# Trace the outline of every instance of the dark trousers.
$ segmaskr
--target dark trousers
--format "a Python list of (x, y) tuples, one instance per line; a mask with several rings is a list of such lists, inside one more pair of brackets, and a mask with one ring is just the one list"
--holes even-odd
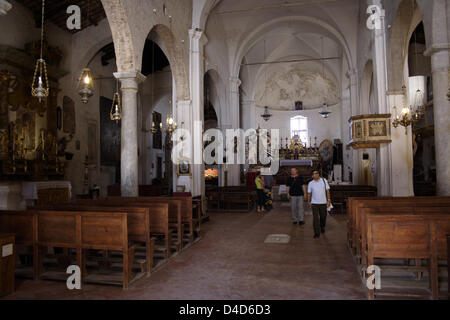
[(258, 203), (258, 207), (262, 208), (264, 206), (265, 202), (265, 193), (263, 189), (257, 189)]
[(312, 204), (313, 217), (313, 221), (314, 231), (315, 235), (320, 235), (321, 231), (321, 229), (324, 229), (326, 225), (327, 209), (327, 204)]

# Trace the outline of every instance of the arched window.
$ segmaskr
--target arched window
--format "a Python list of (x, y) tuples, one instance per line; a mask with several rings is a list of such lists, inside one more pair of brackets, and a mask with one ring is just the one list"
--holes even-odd
[(291, 138), (297, 135), (299, 136), (303, 143), (307, 143), (309, 135), (308, 134), (308, 119), (305, 117), (301, 116), (297, 116), (290, 119)]

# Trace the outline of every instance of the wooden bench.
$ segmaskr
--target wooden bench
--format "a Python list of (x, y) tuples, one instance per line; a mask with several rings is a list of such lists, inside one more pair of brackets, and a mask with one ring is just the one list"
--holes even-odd
[(359, 238), (360, 223), (359, 214), (359, 209), (363, 207), (385, 207), (396, 206), (396, 207), (416, 205), (417, 206), (427, 206), (431, 207), (450, 206), (450, 197), (372, 197), (368, 198), (349, 198), (347, 203), (348, 207), (347, 212), (347, 233), (348, 243), (354, 254), (357, 248), (356, 245)]
[[(124, 289), (128, 289), (129, 283), (133, 281), (131, 270), (134, 254), (134, 247), (129, 245), (127, 213), (123, 212), (102, 212), (30, 210), (26, 211), (0, 211), (0, 221), (8, 223), (4, 229), (12, 228), (8, 232), (14, 232), (18, 238), (27, 238), (30, 234), (34, 236), (32, 244), (34, 255), (33, 263), (36, 279), (43, 274), (43, 247), (54, 247), (76, 249), (76, 261), (81, 270), (81, 274), (83, 281), (87, 277), (85, 265), (85, 249), (122, 251), (123, 259), (123, 267), (121, 283)], [(14, 223), (21, 220), (26, 222), (23, 227), (15, 228)], [(31, 215), (33, 230), (29, 230)], [(20, 232), (28, 232), (26, 234)]]
[(385, 214), (389, 215), (398, 214), (420, 215), (435, 214), (439, 214), (450, 215), (450, 207), (440, 207), (402, 206), (389, 206), (391, 207), (361, 208), (360, 215), (360, 229), (357, 236), (360, 241), (357, 246), (357, 252), (361, 257), (361, 262), (363, 270), (364, 271), (368, 264), (367, 257), (367, 217), (371, 214), (379, 214), (377, 215)]
[[(84, 211), (107, 212), (126, 212), (128, 215), (127, 224), (128, 222), (128, 235), (130, 241), (144, 244), (145, 248), (145, 263), (141, 270), (148, 276), (150, 275), (153, 264), (153, 259), (155, 242), (155, 238), (151, 238), (151, 229), (150, 218), (151, 214), (158, 214), (157, 211), (162, 211), (162, 215), (167, 210), (167, 206), (156, 206), (152, 208), (144, 207), (114, 207), (106, 206), (104, 207), (91, 205), (60, 204), (53, 206), (42, 206), (30, 207), (29, 210), (72, 211)], [(138, 258), (134, 260), (142, 264)]]
[[(241, 212), (244, 211), (248, 212), (252, 210), (255, 202), (255, 194), (256, 190), (254, 187), (242, 186), (231, 186), (227, 187), (218, 187), (207, 191), (206, 196), (208, 203), (209, 211), (214, 204), (216, 211), (237, 211)], [(237, 206), (237, 208), (232, 208), (233, 205)], [(242, 208), (245, 207), (245, 210)]]
[[(106, 198), (101, 198), (94, 200), (79, 200), (77, 204), (82, 205), (86, 205), (100, 207), (104, 206), (107, 207), (137, 207), (148, 208), (150, 211), (150, 231), (152, 236), (163, 236), (164, 245), (160, 246), (155, 244), (154, 250), (162, 251), (164, 259), (168, 259), (170, 255), (172, 238), (169, 226), (169, 203), (158, 203), (156, 202), (152, 205), (144, 203), (136, 203), (136, 197), (108, 197)], [(163, 208), (163, 210), (151, 210), (154, 208)]]
[(151, 203), (157, 201), (179, 201), (181, 205), (181, 217), (182, 225), (186, 226), (187, 230), (185, 233), (183, 230), (183, 248), (184, 246), (184, 242), (191, 243), (194, 241), (194, 224), (199, 222), (193, 218), (193, 206), (191, 197), (138, 197), (137, 200), (140, 203)]
[(36, 261), (37, 259), (36, 233), (37, 229), (36, 223), (36, 219), (33, 213), (29, 211), (0, 211), (0, 233), (10, 233), (15, 234), (15, 239), (16, 251), (18, 251), (17, 246), (22, 246), (31, 250), (32, 262), (31, 274), (25, 274), (26, 277), (37, 279), (38, 274)]
[(345, 209), (347, 206), (347, 202), (349, 198), (364, 197), (377, 197), (377, 188), (373, 186), (353, 185), (330, 185), (330, 194), (332, 203), (334, 207), (340, 207), (341, 213), (345, 213)]
[[(381, 214), (375, 213), (367, 214), (367, 241), (368, 265), (374, 265), (375, 258), (400, 258), (423, 259), (429, 259), (431, 296), (434, 300), (439, 298), (438, 267), (438, 259), (443, 258), (447, 258), (446, 238), (450, 231), (450, 215), (429, 213), (431, 214), (400, 214), (396, 213), (390, 214), (385, 213)], [(375, 289), (369, 289), (369, 299), (374, 299), (376, 294)]]

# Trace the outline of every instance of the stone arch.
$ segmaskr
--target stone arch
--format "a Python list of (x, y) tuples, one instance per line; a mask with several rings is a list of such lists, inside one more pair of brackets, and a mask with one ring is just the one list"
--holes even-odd
[[(188, 100), (190, 96), (188, 75), (185, 66), (182, 45), (178, 45), (172, 31), (166, 26), (162, 24), (157, 24), (150, 30), (149, 34), (160, 47), (163, 51), (169, 61), (176, 87), (177, 99), (180, 100)], [(157, 39), (151, 33), (155, 34)], [(143, 53), (143, 46), (142, 51)]]
[(101, 0), (105, 12), (109, 23), (115, 48), (117, 68), (118, 72), (137, 71), (136, 56), (133, 44), (131, 31), (125, 9), (123, 4), (123, 0)]
[(193, 0), (193, 19), (192, 24), (193, 28), (198, 28), (204, 31), (209, 15), (209, 14), (212, 10), (221, 0)]
[[(401, 94), (404, 83), (404, 66), (408, 55), (409, 41), (411, 36), (415, 29), (424, 19), (422, 12), (416, 0), (403, 0), (398, 7), (394, 21), (389, 41), (388, 66), (388, 91), (393, 93), (397, 92)], [(426, 24), (424, 23), (426, 37), (427, 41), (429, 38), (427, 35)]]
[(353, 58), (348, 44), (344, 36), (334, 27), (327, 23), (316, 18), (301, 16), (288, 16), (274, 19), (265, 23), (254, 29), (241, 43), (235, 54), (234, 59), (231, 64), (231, 75), (238, 75), (242, 59), (251, 47), (262, 39), (268, 30), (273, 30), (278, 24), (287, 22), (296, 23), (308, 23), (317, 26), (319, 31), (320, 31), (338, 43), (342, 46), (346, 61), (350, 69), (354, 69), (355, 67)]

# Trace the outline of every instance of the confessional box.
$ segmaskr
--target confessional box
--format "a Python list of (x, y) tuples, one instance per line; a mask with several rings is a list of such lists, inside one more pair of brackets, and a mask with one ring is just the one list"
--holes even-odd
[(0, 293), (0, 297), (5, 296), (14, 292), (15, 284), (14, 280), (15, 262), (15, 239), (14, 235), (10, 234), (0, 234)]

